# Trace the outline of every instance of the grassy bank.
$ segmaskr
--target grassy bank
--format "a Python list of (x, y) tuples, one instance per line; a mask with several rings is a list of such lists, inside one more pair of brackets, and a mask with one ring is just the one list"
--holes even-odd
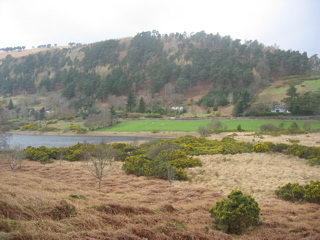
[[(189, 121), (167, 120), (155, 120), (151, 121), (129, 121), (118, 124), (109, 128), (101, 129), (96, 131), (109, 132), (130, 132), (153, 131), (175, 131), (190, 132), (197, 131), (200, 126), (208, 126), (206, 125), (212, 121), (210, 120)], [(249, 120), (220, 120), (226, 130), (235, 130), (240, 124), (242, 129), (250, 131), (259, 131), (261, 125), (271, 123), (278, 127), (282, 123), (284, 124), (284, 128), (288, 128), (293, 122), (296, 122), (302, 130), (305, 122), (305, 121), (293, 121), (271, 120)], [(310, 122), (311, 126), (310, 125), (311, 129), (320, 129), (320, 122)]]

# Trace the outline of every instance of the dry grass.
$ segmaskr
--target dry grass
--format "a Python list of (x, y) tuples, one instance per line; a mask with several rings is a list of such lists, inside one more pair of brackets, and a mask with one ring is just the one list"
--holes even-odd
[(4, 52), (0, 52), (0, 60), (5, 58), (6, 56), (10, 54), (13, 57), (17, 58), (25, 56), (32, 54), (35, 54), (44, 51), (48, 51), (56, 49), (70, 48), (70, 46), (56, 46), (58, 47), (44, 48), (39, 48), (29, 49), (21, 51), (16, 51)]
[[(286, 202), (277, 198), (273, 193), (276, 187), (289, 181), (304, 183), (318, 178), (319, 168), (306, 166), (305, 160), (280, 154), (243, 154), (239, 155), (217, 155), (201, 157), (204, 166), (200, 168), (189, 170), (192, 180), (188, 182), (175, 182), (169, 192), (169, 183), (163, 180), (127, 175), (121, 170), (121, 162), (113, 174), (104, 178), (101, 192), (97, 191), (97, 182), (82, 166), (81, 162), (74, 162), (56, 161), (52, 164), (42, 165), (38, 162), (24, 161), (21, 168), (13, 174), (4, 162), (0, 162), (0, 239), (140, 239), (275, 239), (319, 239), (320, 233), (320, 208), (318, 204)], [(239, 189), (254, 196), (260, 205), (262, 226), (251, 230), (240, 236), (224, 234), (214, 229), (214, 221), (207, 210), (216, 202), (227, 195), (231, 189)], [(70, 198), (70, 194), (84, 195), (88, 200)]]
[(314, 167), (307, 165), (307, 160), (296, 157), (277, 153), (244, 153), (246, 154), (226, 155), (218, 155), (200, 156), (203, 165), (202, 167), (192, 168), (188, 170), (188, 174), (192, 179), (192, 183), (215, 189), (222, 193), (227, 194), (231, 192), (231, 190), (236, 188), (250, 194), (257, 200), (262, 200), (267, 202), (274, 197), (274, 192), (278, 187), (290, 182), (297, 182), (301, 184), (309, 183), (312, 180), (317, 180), (319, 177), (319, 167)]
[[(254, 132), (237, 132), (236, 135), (238, 136), (234, 136), (234, 139), (238, 141), (242, 141), (252, 143), (264, 142), (283, 143), (290, 144), (290, 140), (299, 140), (299, 144), (307, 146), (320, 146), (320, 133), (296, 134), (298, 135), (283, 135), (279, 136), (263, 135), (255, 135)], [(225, 132), (218, 134), (214, 134), (209, 137), (209, 139), (217, 139), (219, 140), (226, 136), (229, 136), (233, 134), (229, 132)]]

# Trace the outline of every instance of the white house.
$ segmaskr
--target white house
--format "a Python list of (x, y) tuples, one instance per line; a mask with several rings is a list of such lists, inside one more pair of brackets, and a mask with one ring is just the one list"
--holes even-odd
[(272, 110), (271, 108), (271, 112), (284, 113), (291, 113), (289, 112), (291, 111), (287, 110), (287, 106), (286, 105), (278, 104), (277, 105), (276, 104)]

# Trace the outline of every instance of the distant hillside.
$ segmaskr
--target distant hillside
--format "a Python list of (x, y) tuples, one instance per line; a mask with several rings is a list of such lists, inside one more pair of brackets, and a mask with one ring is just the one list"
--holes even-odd
[(35, 48), (31, 54), (25, 55), (29, 51), (12, 52), (8, 55), (1, 53), (4, 57), (0, 66), (0, 94), (7, 97), (22, 94), (42, 94), (59, 90), (68, 103), (76, 112), (92, 109), (98, 103), (108, 106), (116, 106), (118, 110), (124, 110), (126, 106), (122, 97), (126, 97), (132, 92), (136, 98), (132, 111), (137, 111), (139, 99), (143, 98), (148, 110), (153, 112), (157, 109), (182, 104), (183, 100), (191, 99), (203, 107), (225, 107), (229, 105), (234, 105), (238, 108), (236, 114), (242, 114), (262, 88), (268, 86), (277, 79), (287, 76), (317, 74), (320, 70), (320, 62), (317, 56), (308, 57), (306, 53), (301, 53), (297, 51), (287, 51), (264, 45), (256, 40), (243, 42), (239, 40), (217, 34), (207, 34), (203, 31), (189, 36), (178, 33), (162, 35), (156, 31), (138, 33), (135, 37), (116, 40), (110, 40), (74, 47), (42, 49), (38, 53)]
[(44, 51), (51, 51), (55, 49), (59, 49), (68, 48), (71, 46), (54, 46), (56, 47), (44, 48), (38, 48), (28, 49), (17, 51), (0, 51), (0, 62), (4, 60), (5, 59), (7, 55), (11, 55), (12, 57), (17, 58), (23, 57), (31, 54), (35, 54)]

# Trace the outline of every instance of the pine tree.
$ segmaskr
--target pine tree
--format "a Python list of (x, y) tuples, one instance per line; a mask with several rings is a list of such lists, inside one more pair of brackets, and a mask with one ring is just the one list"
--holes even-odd
[(139, 103), (138, 112), (141, 113), (145, 113), (146, 109), (146, 104), (143, 97), (141, 97)]
[(8, 110), (13, 110), (14, 108), (14, 106), (11, 98), (9, 102), (7, 109), (8, 107)]
[(39, 117), (38, 115), (39, 119), (39, 120), (43, 120), (45, 117), (45, 107), (41, 108), (39, 112)]
[(133, 91), (130, 91), (128, 96), (127, 99), (127, 103), (126, 107), (128, 112), (132, 112), (134, 108), (136, 105), (136, 99), (134, 94)]

